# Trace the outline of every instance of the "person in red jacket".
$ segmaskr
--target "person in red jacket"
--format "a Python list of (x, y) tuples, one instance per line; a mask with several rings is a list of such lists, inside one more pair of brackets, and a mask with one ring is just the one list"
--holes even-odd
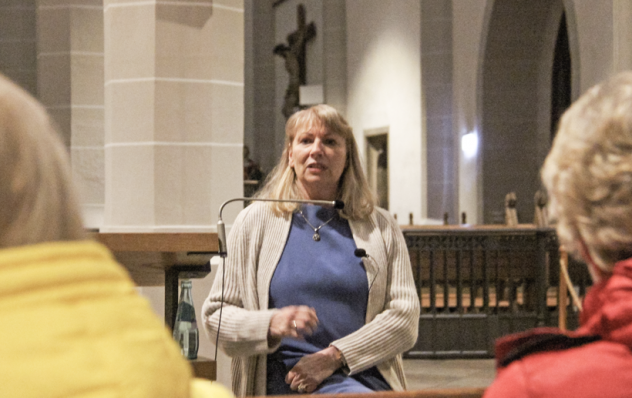
[(589, 90), (565, 112), (551, 150), (542, 168), (542, 178), (551, 200), (550, 207), (560, 241), (570, 253), (585, 261), (595, 283), (584, 299), (579, 329), (573, 332), (565, 332), (552, 328), (541, 328), (501, 338), (496, 344), (497, 378), (485, 392), (484, 398), (602, 397), (615, 398), (632, 397), (632, 72), (624, 72)]

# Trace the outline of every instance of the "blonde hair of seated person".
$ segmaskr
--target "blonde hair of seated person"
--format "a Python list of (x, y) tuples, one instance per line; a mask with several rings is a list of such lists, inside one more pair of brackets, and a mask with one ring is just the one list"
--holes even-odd
[[(44, 108), (30, 95), (0, 73), (0, 249), (53, 241), (71, 241), (84, 239), (86, 235), (83, 227), (76, 196), (72, 183), (67, 151)], [(194, 398), (230, 398), (234, 395), (221, 384), (200, 379), (182, 380), (190, 383), (189, 397)], [(156, 343), (155, 349), (159, 350), (163, 349), (159, 340), (148, 340)], [(137, 314), (142, 310), (135, 308)], [(151, 342), (144, 342), (146, 346)], [(84, 392), (89, 395), (93, 392)]]
[(0, 76), (0, 248), (18, 246), (50, 241), (63, 241), (83, 239), (84, 231), (76, 197), (71, 181), (67, 157), (67, 151), (62, 143), (45, 110), (34, 98), (4, 76)]

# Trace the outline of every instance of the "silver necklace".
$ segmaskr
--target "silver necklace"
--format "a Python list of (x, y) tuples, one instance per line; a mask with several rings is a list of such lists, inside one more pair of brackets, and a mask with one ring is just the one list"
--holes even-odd
[(314, 233), (312, 237), (313, 240), (317, 242), (320, 241), (321, 237), (320, 238), (319, 230), (326, 225), (335, 218), (335, 214), (328, 220), (319, 226), (318, 227), (314, 227), (304, 215), (302, 211), (303, 210), (298, 210), (298, 212), (312, 229), (313, 229)]

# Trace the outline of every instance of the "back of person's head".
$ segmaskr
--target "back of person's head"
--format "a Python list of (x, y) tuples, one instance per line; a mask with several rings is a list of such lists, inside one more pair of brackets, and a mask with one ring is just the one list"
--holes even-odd
[[(334, 108), (328, 105), (320, 104), (295, 113), (288, 119), (285, 129), (285, 144), (283, 153), (279, 162), (268, 178), (264, 187), (257, 197), (279, 199), (301, 199), (295, 181), (295, 172), (289, 165), (289, 151), (296, 135), (313, 127), (321, 127), (332, 133), (339, 135), (345, 140), (347, 156), (345, 169), (341, 177), (337, 199), (346, 203), (341, 215), (351, 219), (360, 219), (369, 215), (373, 210), (375, 199), (370, 189), (362, 168), (356, 141), (351, 127), (341, 114)], [(277, 213), (292, 212), (297, 206), (293, 204), (275, 204), (271, 205)]]
[(545, 162), (542, 172), (543, 180), (551, 200), (550, 211), (557, 224), (557, 229), (560, 240), (567, 250), (577, 256), (582, 256), (582, 241), (593, 262), (603, 271), (610, 273), (615, 262), (632, 257), (632, 71), (618, 75), (590, 89), (565, 112), (551, 150)]
[(52, 124), (44, 108), (29, 94), (5, 77), (0, 74), (0, 248), (5, 248), (51, 241), (76, 240), (85, 237), (78, 205), (72, 184), (67, 152)]

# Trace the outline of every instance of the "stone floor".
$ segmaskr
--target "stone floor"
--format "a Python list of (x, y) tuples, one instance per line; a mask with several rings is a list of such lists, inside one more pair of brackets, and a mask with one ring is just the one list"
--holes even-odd
[(493, 381), (495, 374), (494, 359), (472, 359), (428, 360), (408, 359), (404, 361), (404, 368), (407, 379), (409, 390), (449, 388), (480, 387), (487, 387)]

